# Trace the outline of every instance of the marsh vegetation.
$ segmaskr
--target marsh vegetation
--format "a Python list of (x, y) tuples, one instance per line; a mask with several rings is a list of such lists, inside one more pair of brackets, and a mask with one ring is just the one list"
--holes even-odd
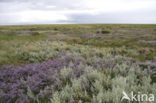
[[(132, 91), (146, 93), (153, 93), (156, 97), (156, 25), (135, 25), (105, 24), (88, 24), (74, 25), (37, 25), (15, 26), (0, 26), (0, 103), (120, 103), (123, 90), (129, 93)], [(123, 101), (124, 103), (128, 103), (127, 101)]]

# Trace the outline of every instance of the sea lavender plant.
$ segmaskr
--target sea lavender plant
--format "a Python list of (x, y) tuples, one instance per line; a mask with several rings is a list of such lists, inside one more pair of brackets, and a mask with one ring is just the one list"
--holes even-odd
[[(29, 99), (33, 97), (32, 95), (28, 95), (26, 94), (31, 94), (30, 91), (31, 91), (35, 98), (40, 98), (40, 96), (44, 94), (48, 95), (48, 93), (53, 93), (47, 90), (48, 87), (50, 91), (51, 90), (50, 86), (52, 85), (54, 89), (61, 89), (61, 86), (62, 88), (64, 82), (62, 81), (61, 70), (65, 68), (64, 67), (68, 68), (70, 65), (70, 67), (73, 71), (72, 74), (68, 74), (69, 78), (77, 78), (84, 73), (85, 64), (83, 67), (82, 60), (84, 59), (77, 59), (77, 57), (73, 56), (69, 55), (71, 56), (65, 56), (61, 58), (57, 58), (52, 60), (50, 60), (43, 62), (39, 62), (35, 64), (29, 64), (21, 66), (3, 66), (1, 71), (0, 72), (0, 81), (1, 79), (0, 85), (0, 89), (2, 92), (0, 95), (0, 99), (2, 103), (5, 102), (12, 103), (16, 102), (17, 103), (22, 103), (18, 101), (23, 101), (23, 103), (27, 103), (32, 99)], [(78, 66), (81, 64), (82, 66)]]

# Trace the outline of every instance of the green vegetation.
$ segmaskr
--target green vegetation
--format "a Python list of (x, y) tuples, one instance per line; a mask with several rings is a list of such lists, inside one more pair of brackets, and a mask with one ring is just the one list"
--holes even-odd
[[(89, 45), (97, 47), (111, 48), (123, 48), (124, 46), (125, 50), (121, 53), (121, 55), (125, 55), (134, 58), (134, 61), (141, 61), (152, 60), (153, 58), (156, 54), (156, 46), (142, 43), (139, 43), (139, 40), (154, 41), (156, 41), (156, 34), (155, 28), (156, 30), (156, 25), (128, 25), (110, 24), (100, 25), (94, 24), (90, 25), (87, 24), (83, 25), (38, 25), (18, 26), (0, 26), (0, 52), (4, 52), (2, 47), (4, 46), (8, 47), (14, 43), (30, 41), (44, 40), (48, 39), (57, 40), (61, 40), (61, 39), (70, 44), (74, 44)], [(90, 34), (93, 35), (98, 34), (102, 36), (87, 37), (79, 39), (81, 38), (79, 37), (86, 34)], [(127, 50), (128, 52), (130, 48), (130, 50), (134, 50), (137, 55), (132, 53), (133, 54), (127, 54)], [(5, 44), (5, 42), (7, 42), (7, 46)]]
[[(137, 94), (138, 92), (145, 93), (153, 93), (156, 97), (156, 65), (155, 67), (156, 59), (156, 25), (135, 25), (105, 24), (86, 24), (76, 25), (70, 24), (72, 25), (37, 25), (15, 26), (0, 26), (0, 102), (3, 103), (44, 103), (121, 103), (122, 93), (123, 89), (128, 95), (132, 90)], [(123, 103), (129, 103), (128, 101), (124, 100)], [(139, 103), (134, 101), (133, 103)]]

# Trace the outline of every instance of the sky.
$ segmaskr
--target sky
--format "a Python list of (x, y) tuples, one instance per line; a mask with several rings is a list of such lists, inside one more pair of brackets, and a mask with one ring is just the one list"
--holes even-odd
[(143, 24), (156, 24), (156, 0), (0, 0), (0, 25), (13, 25), (34, 24), (86, 24), (91, 23), (89, 24), (96, 23), (116, 23)]

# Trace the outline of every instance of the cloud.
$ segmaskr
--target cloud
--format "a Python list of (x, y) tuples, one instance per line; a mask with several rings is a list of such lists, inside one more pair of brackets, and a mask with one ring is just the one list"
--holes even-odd
[(155, 4), (156, 6), (156, 1), (154, 0), (102, 0), (26, 0), (0, 0), (0, 25), (13, 24), (41, 24), (68, 23), (156, 23), (156, 9)]
[(141, 0), (137, 0), (133, 1), (135, 0), (128, 2), (124, 2), (124, 0), (87, 0), (86, 7), (87, 7), (91, 9), (96, 10), (96, 11), (101, 13), (104, 12), (114, 12), (129, 11), (134, 11), (143, 9), (147, 9), (154, 6), (153, 2), (150, 2), (146, 0), (139, 1)]

